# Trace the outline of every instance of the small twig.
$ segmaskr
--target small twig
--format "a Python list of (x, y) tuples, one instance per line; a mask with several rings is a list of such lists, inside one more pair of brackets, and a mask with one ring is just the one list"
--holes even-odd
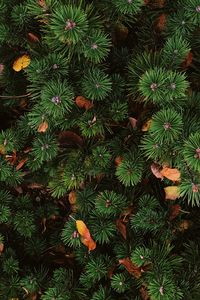
[(18, 95), (10, 96), (6, 96), (0, 95), (0, 99), (8, 99), (13, 98), (11, 99), (18, 98), (23, 98), (28, 97), (32, 94), (30, 93), (24, 95), (20, 95), (16, 96)]

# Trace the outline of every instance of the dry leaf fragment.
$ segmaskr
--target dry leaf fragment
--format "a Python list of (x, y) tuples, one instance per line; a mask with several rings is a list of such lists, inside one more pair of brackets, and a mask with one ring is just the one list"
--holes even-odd
[(160, 172), (162, 176), (166, 177), (168, 179), (174, 181), (180, 181), (180, 177), (181, 175), (179, 170), (175, 168), (164, 167)]
[(183, 232), (191, 227), (193, 223), (191, 222), (193, 221), (187, 220), (182, 220), (179, 225), (178, 230), (181, 232)]
[(83, 141), (82, 137), (75, 133), (76, 132), (70, 131), (63, 131), (59, 133), (58, 139), (60, 144), (65, 146), (66, 145), (75, 145), (73, 144), (81, 146), (83, 145)]
[(114, 161), (115, 161), (115, 165), (118, 166), (122, 163), (123, 159), (121, 156), (117, 156)]
[(46, 132), (46, 131), (48, 128), (48, 123), (49, 122), (45, 121), (43, 122), (39, 125), (39, 126), (37, 130), (38, 132), (42, 133)]
[(42, 184), (36, 183), (31, 183), (27, 185), (27, 188), (34, 189), (42, 189), (44, 186)]
[(94, 106), (93, 103), (84, 97), (82, 96), (77, 96), (75, 100), (76, 105), (80, 108), (85, 108), (83, 109), (88, 110), (90, 109)]
[(76, 203), (76, 192), (75, 191), (71, 191), (69, 194), (68, 199), (70, 204), (73, 205)]
[(184, 69), (190, 66), (193, 60), (193, 53), (190, 51), (187, 55), (184, 61), (183, 60), (182, 66)]
[(23, 55), (19, 57), (14, 61), (13, 66), (13, 71), (14, 69), (17, 73), (18, 72), (26, 68), (30, 64), (31, 60), (29, 55), (25, 54), (26, 55)]
[(175, 200), (180, 197), (180, 190), (178, 186), (169, 186), (164, 188), (165, 194), (165, 199), (168, 200)]
[(117, 220), (116, 221), (116, 226), (118, 230), (122, 235), (125, 240), (126, 240), (127, 235), (126, 234), (126, 224), (122, 221), (124, 220), (119, 219)]
[(37, 36), (34, 34), (30, 32), (29, 32), (27, 36), (28, 36), (28, 40), (31, 42), (39, 42), (39, 40), (38, 36)]
[(178, 204), (174, 204), (176, 205), (172, 205), (170, 208), (170, 211), (169, 220), (173, 220), (174, 219), (180, 214), (181, 206)]
[(152, 119), (150, 119), (144, 123), (141, 130), (144, 132), (147, 132), (150, 128), (152, 123)]
[(0, 256), (3, 251), (4, 249), (4, 245), (1, 241), (0, 246)]
[(133, 118), (134, 117), (129, 117), (129, 121), (132, 127), (132, 128), (136, 128), (137, 124), (137, 119)]
[(25, 158), (21, 160), (16, 167), (16, 171), (17, 171), (22, 168), (25, 163), (26, 163), (28, 159), (26, 158)]
[(76, 220), (76, 227), (78, 232), (81, 236), (81, 240), (84, 245), (88, 247), (89, 250), (94, 250), (96, 247), (96, 243), (92, 238), (90, 234), (90, 232), (85, 223), (81, 220)]
[(158, 164), (154, 163), (151, 165), (151, 170), (155, 177), (158, 178), (163, 179), (163, 176), (160, 171), (160, 166)]
[(157, 22), (157, 28), (161, 31), (163, 31), (165, 28), (166, 23), (167, 19), (166, 13), (165, 15), (164, 13), (160, 15)]
[(127, 258), (121, 259), (119, 261), (120, 264), (124, 265), (127, 271), (136, 278), (137, 278), (137, 279), (141, 277), (142, 274), (141, 269), (141, 268), (136, 265), (132, 263), (131, 259), (128, 256)]

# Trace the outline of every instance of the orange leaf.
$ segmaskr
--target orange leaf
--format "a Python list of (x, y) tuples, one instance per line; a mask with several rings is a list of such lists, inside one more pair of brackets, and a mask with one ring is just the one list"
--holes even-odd
[(24, 159), (22, 159), (18, 164), (16, 167), (16, 171), (17, 171), (22, 168), (25, 163), (26, 163), (28, 159), (26, 158)]
[(76, 192), (75, 191), (71, 191), (68, 196), (69, 203), (73, 205), (74, 204), (76, 203)]
[(47, 6), (45, 0), (39, 0), (37, 1), (39, 5), (39, 6), (45, 9), (47, 9)]
[(137, 124), (137, 119), (133, 118), (134, 117), (129, 117), (129, 121), (132, 127), (132, 128), (136, 128)]
[(88, 110), (92, 108), (94, 106), (92, 102), (82, 96), (77, 96), (75, 100), (76, 105), (80, 108), (84, 108), (84, 109)]
[(180, 191), (178, 186), (169, 186), (164, 188), (165, 194), (165, 199), (168, 200), (175, 200), (180, 197)]
[(122, 221), (124, 220), (119, 219), (117, 220), (116, 221), (116, 226), (118, 230), (122, 235), (125, 240), (126, 240), (126, 236), (127, 238), (126, 233), (126, 224)]
[(163, 176), (160, 172), (160, 166), (158, 164), (154, 163), (151, 165), (151, 170), (155, 177), (158, 178), (163, 179)]
[(178, 169), (174, 168), (164, 167), (160, 172), (162, 176), (163, 176), (170, 180), (175, 181), (180, 181), (180, 171)]
[(128, 256), (127, 258), (121, 259), (119, 261), (120, 264), (124, 265), (127, 271), (136, 278), (137, 278), (137, 279), (141, 277), (141, 268), (134, 264), (132, 262)]
[(146, 132), (150, 129), (152, 121), (150, 118), (149, 120), (144, 123), (141, 130), (144, 132)]
[(21, 70), (26, 68), (30, 63), (31, 61), (30, 56), (25, 54), (26, 55), (23, 55), (19, 57), (14, 61), (13, 66), (13, 70), (15, 70), (17, 72), (21, 71)]
[(81, 240), (84, 245), (88, 247), (89, 250), (94, 250), (96, 247), (96, 243), (92, 238), (90, 234), (90, 232), (85, 223), (81, 220), (76, 220), (76, 227), (78, 232), (81, 236)]
[(48, 123), (49, 122), (46, 121), (42, 122), (39, 126), (37, 130), (38, 132), (42, 132), (42, 133), (46, 132), (46, 131), (48, 128)]
[(169, 220), (173, 220), (174, 219), (180, 214), (181, 206), (177, 204), (174, 205), (173, 204), (170, 208), (170, 211)]

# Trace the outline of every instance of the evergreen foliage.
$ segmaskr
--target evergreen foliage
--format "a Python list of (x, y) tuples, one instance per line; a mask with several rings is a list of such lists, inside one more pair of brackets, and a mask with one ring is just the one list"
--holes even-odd
[(200, 2), (196, 0), (79, 0), (0, 0), (0, 235), (0, 299), (5, 300), (151, 300), (200, 300), (200, 240), (199, 236), (200, 178), (200, 112), (199, 57)]

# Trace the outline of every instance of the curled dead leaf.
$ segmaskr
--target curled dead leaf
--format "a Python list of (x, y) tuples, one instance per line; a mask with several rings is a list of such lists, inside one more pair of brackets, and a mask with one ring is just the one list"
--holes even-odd
[(159, 165), (155, 163), (154, 162), (151, 166), (151, 170), (155, 177), (161, 179), (163, 179), (164, 178), (160, 171), (161, 170), (160, 165)]
[(134, 117), (129, 117), (129, 121), (131, 125), (132, 128), (136, 128), (137, 124), (137, 119), (133, 118)]
[(68, 196), (69, 203), (72, 205), (74, 205), (76, 202), (76, 192), (75, 191), (71, 191)]
[(174, 219), (179, 215), (181, 210), (181, 206), (178, 204), (174, 204), (176, 205), (173, 205), (170, 207), (169, 218), (170, 221)]
[(75, 133), (76, 132), (70, 131), (64, 131), (60, 132), (60, 133), (58, 137), (59, 143), (64, 146), (69, 145), (75, 145), (73, 144), (81, 146), (83, 145), (83, 141), (82, 137)]
[(122, 163), (123, 159), (123, 157), (119, 156), (117, 156), (114, 161), (115, 161), (115, 165), (118, 166)]

